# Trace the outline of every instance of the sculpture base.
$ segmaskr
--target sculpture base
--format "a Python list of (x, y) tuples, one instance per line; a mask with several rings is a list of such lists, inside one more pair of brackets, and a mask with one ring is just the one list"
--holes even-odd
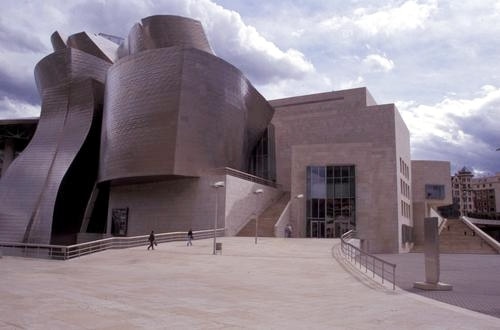
[(419, 282), (415, 282), (413, 286), (415, 288), (422, 289), (420, 290), (437, 291), (451, 291), (453, 287), (452, 285), (440, 282), (436, 283)]

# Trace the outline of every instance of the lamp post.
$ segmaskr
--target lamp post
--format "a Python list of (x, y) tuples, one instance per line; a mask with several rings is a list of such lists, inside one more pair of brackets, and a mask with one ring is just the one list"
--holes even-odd
[[(301, 217), (302, 213), (302, 202), (300, 200), (304, 198), (304, 195), (303, 194), (299, 194), (294, 197), (298, 200), (299, 200), (299, 217)], [(299, 226), (297, 225), (298, 221), (296, 221), (296, 225)], [(290, 235), (291, 237), (291, 233), (290, 231)]]
[[(255, 229), (255, 244), (257, 244), (258, 236), (258, 216), (256, 213), (255, 224), (256, 224)], [(263, 193), (263, 189), (258, 189), (254, 191), (254, 195), (255, 193), (258, 197), (258, 195)]]
[(223, 181), (219, 181), (212, 184), (212, 187), (216, 189), (216, 202), (214, 223), (213, 234), (213, 255), (217, 254), (216, 253), (216, 232), (217, 228), (218, 212), (218, 188), (224, 187), (225, 185)]

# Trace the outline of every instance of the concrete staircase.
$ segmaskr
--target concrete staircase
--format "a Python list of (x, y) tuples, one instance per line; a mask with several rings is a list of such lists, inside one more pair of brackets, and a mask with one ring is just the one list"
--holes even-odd
[(497, 254), (496, 250), (492, 248), (489, 244), (480, 237), (460, 220), (452, 220), (448, 219), (446, 224), (439, 237), (440, 245), (440, 253), (460, 253), (483, 254)]
[[(258, 237), (274, 237), (274, 226), (278, 220), (283, 211), (290, 199), (290, 192), (284, 192), (277, 201), (268, 207), (263, 213), (259, 215), (258, 222)], [(236, 236), (249, 237), (255, 236), (255, 219), (251, 219), (238, 233)]]

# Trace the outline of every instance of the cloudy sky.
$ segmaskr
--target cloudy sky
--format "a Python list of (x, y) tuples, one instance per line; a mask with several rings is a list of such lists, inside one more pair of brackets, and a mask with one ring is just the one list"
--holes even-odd
[(51, 52), (50, 35), (55, 29), (67, 35), (83, 31), (126, 36), (131, 26), (144, 17), (156, 14), (172, 14), (190, 17), (201, 21), (216, 54), (241, 69), (264, 96), (271, 99), (364, 86), (368, 88), (379, 104), (395, 103), (411, 132), (412, 159), (451, 160), (452, 173), (463, 166), (471, 167), (479, 176), (500, 172), (500, 152), (494, 151), (500, 144), (500, 0), (462, 0), (458, 1), (422, 0), (284, 0), (280, 1), (234, 0), (50, 0), (41, 1), (3, 0), (0, 18), (0, 118), (39, 116), (40, 104), (33, 77), (34, 64)]

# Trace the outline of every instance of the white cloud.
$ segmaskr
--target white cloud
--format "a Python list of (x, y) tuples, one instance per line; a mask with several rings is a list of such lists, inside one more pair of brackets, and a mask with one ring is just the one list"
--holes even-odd
[[(500, 89), (490, 85), (482, 87), (480, 94), (477, 98), (469, 99), (453, 99), (449, 97), (445, 97), (441, 102), (433, 105), (422, 105), (418, 104), (414, 101), (405, 101), (395, 102), (409, 128), (413, 139), (417, 142), (425, 139), (431, 135), (437, 136), (452, 144), (459, 145), (467, 140), (474, 138), (464, 132), (457, 118), (462, 119), (480, 115), (486, 109), (487, 105), (496, 102), (500, 102)], [(500, 112), (497, 113), (498, 118), (500, 121)]]
[(40, 107), (21, 101), (14, 100), (7, 97), (3, 97), (0, 101), (0, 119), (24, 118), (27, 117), (38, 117), (40, 114)]
[(381, 33), (388, 35), (397, 33), (403, 31), (421, 29), (424, 27), (426, 22), (437, 9), (437, 0), (430, 0), (423, 3), (413, 0), (404, 2), (400, 7), (390, 7), (370, 13), (365, 9), (359, 9), (355, 11), (353, 21), (356, 26), (370, 35), (375, 35)]
[[(0, 51), (2, 55), (0, 61), (0, 98), (6, 97), (12, 100), (27, 97), (27, 104), (37, 102), (36, 92), (34, 88), (33, 70), (36, 63), (51, 52), (50, 35), (55, 29), (67, 36), (81, 31), (109, 33), (125, 37), (134, 23), (147, 16), (161, 14), (180, 15), (200, 20), (217, 55), (239, 68), (254, 84), (263, 86), (283, 80), (304, 79), (315, 72), (314, 66), (301, 51), (292, 47), (281, 48), (264, 37), (258, 30), (244, 22), (239, 13), (224, 8), (209, 0), (168, 0), (146, 1), (137, 0), (131, 1), (125, 7), (119, 0), (75, 0), (70, 2), (55, 0), (41, 3), (35, 2), (23, 5), (6, 4), (2, 9), (3, 13), (0, 29)], [(6, 29), (10, 26), (16, 26), (16, 29)], [(43, 21), (34, 17), (44, 17)]]
[(258, 86), (259, 92), (263, 94), (266, 99), (270, 100), (295, 96), (325, 92), (334, 90), (333, 83), (329, 78), (317, 73), (312, 73), (307, 75), (302, 79), (299, 80), (295, 79), (284, 79), (277, 81), (274, 83), (266, 84)]
[(370, 54), (363, 59), (362, 63), (364, 66), (368, 71), (377, 72), (386, 72), (391, 71), (394, 67), (394, 62), (386, 57), (381, 55), (375, 54)]
[(500, 131), (499, 127), (500, 119), (500, 89), (490, 85), (485, 85), (477, 93), (477, 97), (467, 99), (446, 97), (441, 101), (433, 105), (418, 104), (414, 101), (407, 101), (395, 102), (410, 131), (413, 159), (442, 159), (451, 161), (457, 167), (465, 165), (472, 166), (475, 170), (480, 171), (494, 167), (498, 162), (493, 151), (500, 140)]
[(341, 90), (345, 89), (349, 89), (358, 87), (362, 87), (365, 83), (365, 81), (363, 77), (362, 76), (358, 76), (356, 79), (342, 82), (339, 85), (339, 89)]
[(334, 16), (322, 21), (320, 26), (328, 30), (350, 30), (355, 29), (369, 36), (374, 36), (380, 34), (391, 35), (402, 32), (415, 30), (424, 28), (427, 21), (438, 9), (437, 0), (429, 0), (422, 3), (414, 0), (409, 0), (397, 7), (388, 6), (376, 9), (360, 7), (354, 10), (351, 16)]
[(233, 64), (238, 63), (238, 67), (248, 75), (250, 79), (259, 82), (281, 79), (299, 79), (315, 71), (313, 64), (307, 60), (303, 53), (295, 49), (282, 50), (272, 42), (263, 37), (254, 27), (246, 24), (238, 13), (224, 8), (208, 0), (189, 1), (186, 9), (189, 15), (201, 21), (207, 33), (213, 48), (218, 55)]

